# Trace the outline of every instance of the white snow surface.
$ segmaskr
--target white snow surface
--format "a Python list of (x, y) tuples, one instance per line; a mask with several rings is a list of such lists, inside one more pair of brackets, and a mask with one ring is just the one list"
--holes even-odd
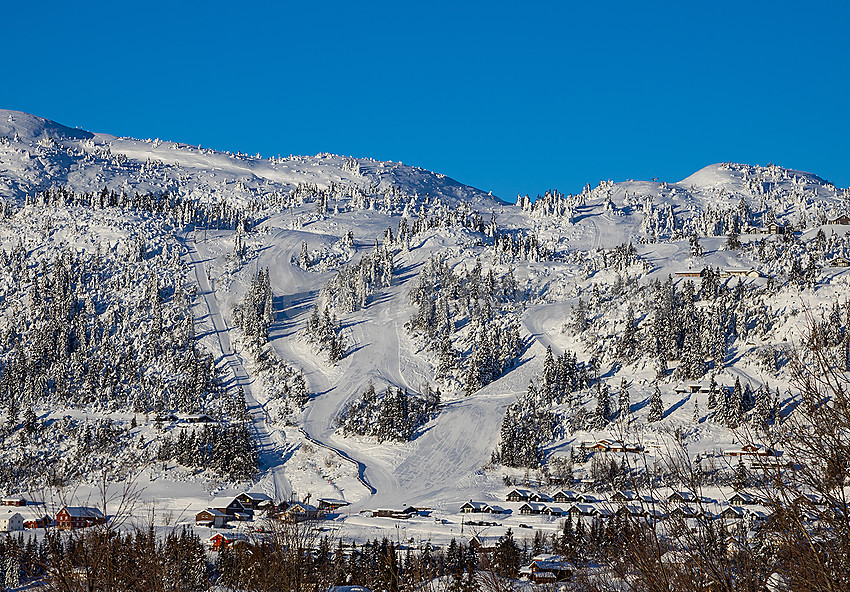
[[(579, 295), (586, 299), (590, 286), (614, 281), (608, 271), (589, 273), (581, 261), (569, 257), (640, 240), (643, 203), (672, 208), (685, 219), (717, 206), (732, 207), (743, 197), (752, 202), (765, 195), (785, 195), (776, 219), (792, 222), (803, 212), (836, 214), (847, 198), (838, 189), (813, 174), (774, 167), (713, 164), (676, 183), (637, 181), (601, 184), (576, 210), (571, 220), (534, 216), (479, 190), (410, 165), (325, 154), (266, 159), (157, 140), (140, 140), (82, 131), (17, 111), (0, 111), (0, 197), (19, 206), (39, 188), (66, 187), (76, 191), (170, 192), (201, 201), (223, 201), (245, 205), (272, 195), (287, 196), (299, 185), (397, 188), (405, 197), (394, 207), (349, 208), (343, 199), (319, 216), (311, 202), (264, 210), (258, 224), (245, 238), (249, 255), (239, 266), (228, 263), (235, 231), (211, 230), (179, 235), (185, 260), (193, 267), (198, 289), (195, 307), (202, 342), (231, 373), (230, 386), (242, 385), (260, 449), (262, 473), (255, 483), (240, 486), (266, 492), (277, 499), (334, 497), (353, 503), (346, 511), (351, 528), (370, 529), (357, 512), (365, 508), (420, 506), (435, 508), (435, 515), (452, 515), (466, 499), (500, 500), (505, 492), (501, 471), (486, 470), (506, 408), (540, 374), (547, 345), (557, 353), (572, 350), (586, 360), (585, 344), (562, 329)], [(355, 237), (355, 261), (368, 252), (389, 226), (395, 231), (403, 215), (412, 220), (418, 207), (427, 208), (437, 200), (452, 207), (467, 201), (488, 221), (493, 212), (501, 229), (534, 231), (563, 257), (555, 262), (516, 262), (516, 276), (532, 300), (521, 317), (521, 335), (529, 343), (516, 368), (467, 398), (449, 393), (439, 414), (407, 444), (378, 443), (367, 438), (344, 437), (334, 429), (333, 420), (372, 381), (379, 391), (390, 385), (418, 394), (426, 383), (434, 385), (434, 363), (403, 328), (415, 311), (407, 296), (422, 266), (433, 253), (472, 265), (478, 256), (489, 266), (479, 237), (462, 228), (439, 229), (414, 237), (410, 251), (395, 254), (396, 278), (363, 309), (340, 317), (348, 354), (333, 368), (303, 340), (302, 332), (319, 292), (336, 271), (308, 272), (297, 265), (303, 240), (311, 251), (332, 245), (351, 230)], [(313, 399), (297, 417), (297, 428), (273, 419), (249, 363), (241, 356), (230, 313), (258, 269), (269, 268), (276, 309), (269, 340), (280, 357), (303, 372)], [(704, 256), (691, 258), (686, 239), (637, 246), (649, 268), (646, 278), (664, 278), (678, 271), (712, 266), (749, 268), (754, 263), (722, 248), (723, 238), (702, 238)], [(199, 484), (168, 483), (156, 478), (145, 484), (148, 499), (171, 511), (195, 512), (209, 504), (209, 494)], [(728, 430), (705, 422), (686, 432), (692, 453), (730, 446), (734, 437)], [(848, 288), (848, 274), (834, 269), (824, 276), (821, 289), (804, 296), (812, 311), (824, 310)], [(678, 396), (668, 389), (662, 431), (689, 424), (698, 395)], [(653, 369), (633, 366), (622, 370), (634, 383), (632, 399), (638, 417), (646, 414)], [(725, 377), (787, 387), (787, 378), (763, 377), (745, 358), (741, 350)], [(568, 434), (548, 447), (551, 454), (562, 452), (574, 441), (611, 434), (603, 432)], [(793, 339), (805, 319), (791, 316), (774, 334)], [(787, 300), (773, 303), (777, 313), (804, 304)], [(229, 484), (216, 493), (236, 492), (240, 484)]]

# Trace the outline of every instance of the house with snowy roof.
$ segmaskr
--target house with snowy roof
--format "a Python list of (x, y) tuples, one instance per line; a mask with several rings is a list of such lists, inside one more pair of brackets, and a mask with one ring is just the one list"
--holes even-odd
[(564, 582), (570, 580), (575, 570), (575, 566), (565, 558), (563, 556), (551, 554), (541, 554), (533, 557), (529, 565), (520, 571), (526, 574), (531, 581), (537, 584), (542, 584), (558, 582)]
[(0, 532), (10, 532), (23, 530), (24, 526), (24, 521), (23, 517), (20, 513), (13, 510), (8, 510), (4, 512), (0, 512)]
[(248, 537), (245, 533), (231, 532), (220, 532), (211, 536), (207, 541), (209, 548), (215, 551), (219, 551), (225, 548), (230, 548), (236, 545), (248, 543)]
[(520, 506), (519, 511), (520, 515), (538, 515), (543, 513), (546, 509), (546, 504), (538, 502), (526, 502)]
[(567, 490), (557, 490), (553, 496), (553, 501), (557, 503), (569, 503), (574, 502), (579, 500), (580, 495), (579, 493)]
[(486, 513), (490, 512), (490, 507), (487, 503), (483, 502), (478, 502), (470, 500), (460, 507), (460, 511), (463, 513)]
[(304, 502), (292, 502), (286, 510), (280, 514), (280, 518), (288, 522), (299, 522), (309, 520), (316, 520), (319, 516), (319, 511), (317, 507), (311, 504)]
[(506, 501), (511, 502), (526, 502), (530, 500), (534, 492), (524, 489), (512, 489), (506, 496)]
[(80, 507), (66, 506), (57, 513), (55, 521), (57, 528), (62, 529), (71, 529), (82, 528), (106, 523), (107, 519), (98, 508), (90, 507)]
[(268, 494), (255, 492), (243, 492), (236, 496), (236, 500), (246, 509), (257, 511), (269, 509), (274, 506), (274, 502)]
[(228, 521), (232, 520), (233, 517), (219, 510), (212, 508), (207, 508), (196, 514), (195, 521), (196, 526), (202, 526), (216, 528), (223, 527)]

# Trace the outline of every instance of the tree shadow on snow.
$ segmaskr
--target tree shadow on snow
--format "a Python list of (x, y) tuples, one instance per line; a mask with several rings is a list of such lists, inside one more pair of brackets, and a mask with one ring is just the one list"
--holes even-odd
[(689, 393), (687, 396), (681, 399), (662, 414), (662, 419), (667, 417), (680, 408), (692, 397)]

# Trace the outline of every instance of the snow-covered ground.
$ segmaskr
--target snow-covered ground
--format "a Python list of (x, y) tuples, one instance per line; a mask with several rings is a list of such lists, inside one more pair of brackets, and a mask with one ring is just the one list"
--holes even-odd
[[(788, 368), (765, 369), (755, 361), (756, 350), (768, 346), (781, 353), (798, 342), (808, 319), (828, 316), (835, 301), (843, 305), (850, 278), (845, 268), (829, 266), (834, 257), (846, 256), (848, 226), (827, 223), (847, 210), (850, 194), (813, 175), (772, 166), (713, 164), (677, 183), (635, 181), (603, 183), (576, 196), (548, 195), (513, 205), (441, 175), (407, 165), (331, 155), (264, 159), (157, 140), (138, 140), (76, 130), (23, 113), (0, 110), (0, 195), (6, 204), (0, 239), (7, 254), (22, 243), (37, 277), (39, 253), (66, 247), (79, 253), (112, 252), (140, 237), (167, 245), (184, 261), (183, 280), (193, 285), (192, 311), (198, 344), (213, 355), (227, 393), (243, 392), (259, 457), (260, 472), (253, 482), (223, 481), (208, 472), (155, 462), (138, 473), (142, 502), (170, 522), (186, 520), (218, 496), (253, 488), (279, 500), (341, 498), (351, 503), (332, 525), (363, 539), (379, 531), (420, 539), (460, 535), (459, 505), (470, 499), (496, 501), (507, 491), (503, 476), (522, 478), (524, 470), (491, 464), (506, 409), (542, 378), (545, 353), (574, 352), (580, 362), (599, 361), (599, 377), (610, 386), (613, 403), (623, 378), (630, 384), (631, 422), (568, 430), (576, 406), (554, 405), (560, 424), (542, 450), (547, 459), (569, 456), (570, 447), (584, 440), (623, 435), (649, 442), (680, 430), (691, 454), (705, 454), (733, 446), (736, 433), (710, 418), (706, 393), (676, 392), (678, 360), (669, 360), (669, 375), (659, 380), (650, 352), (652, 283), (672, 277), (679, 292), (687, 279), (675, 275), (705, 268), (758, 270), (763, 277), (742, 277), (742, 289), (758, 302), (723, 304), (752, 319), (727, 344), (724, 368), (715, 367), (717, 384), (731, 386), (736, 379), (755, 390), (766, 384), (790, 398)], [(437, 353), (405, 326), (418, 311), (410, 295), (430, 257), (449, 262), (457, 274), (469, 272), (480, 258), (483, 274), (514, 274), (521, 296), (500, 314), (517, 323), (524, 348), (511, 369), (466, 397), (455, 382), (436, 377)], [(343, 266), (355, 264), (378, 242), (393, 251), (394, 280), (378, 290), (359, 311), (336, 311), (345, 356), (335, 365), (305, 337), (305, 328), (324, 287)], [(232, 315), (259, 271), (269, 269), (274, 313), (268, 340), (276, 356), (303, 375), (311, 395), (308, 404), (283, 418)], [(337, 431), (335, 421), (371, 382), (380, 393), (390, 386), (416, 394), (442, 386), (442, 406), (409, 442), (382, 442)], [(209, 206), (201, 213), (149, 211), (143, 214), (114, 206), (45, 205), (38, 192), (48, 188), (122, 195), (167, 192), (174, 198)], [(636, 318), (644, 343), (627, 363), (614, 356), (628, 306), (646, 307)], [(367, 518), (361, 509), (431, 507), (431, 515), (404, 522)], [(79, 409), (41, 408), (44, 419), (84, 413), (129, 424), (130, 417), (90, 406)], [(810, 258), (819, 269), (816, 280), (799, 288), (787, 280), (794, 259), (805, 268)], [(793, 246), (761, 231), (773, 222), (802, 228)], [(453, 342), (474, 348), (473, 321), (459, 314)], [(2, 316), (15, 315), (11, 299), (26, 281), (6, 276)], [(510, 253), (494, 244), (496, 234), (519, 242), (533, 238), (539, 246)], [(570, 328), (578, 302), (589, 305), (590, 328), (580, 333)], [(432, 219), (403, 243), (386, 241), (388, 227), (398, 240), (401, 225)], [(656, 384), (662, 392), (664, 415), (660, 422), (647, 421)], [(751, 227), (736, 228), (743, 248), (727, 247), (732, 221), (748, 220)], [(149, 421), (133, 429), (151, 445), (160, 436)], [(595, 389), (578, 392), (579, 407), (594, 411)], [(633, 257), (620, 266), (614, 248), (633, 243)], [(534, 518), (539, 528), (556, 528), (554, 519)], [(303, 244), (315, 264), (302, 266)], [(516, 527), (524, 520), (514, 514), (503, 522)], [(83, 497), (95, 491), (91, 483), (76, 490)], [(825, 244), (812, 250), (822, 228)], [(232, 255), (240, 240), (245, 254)]]

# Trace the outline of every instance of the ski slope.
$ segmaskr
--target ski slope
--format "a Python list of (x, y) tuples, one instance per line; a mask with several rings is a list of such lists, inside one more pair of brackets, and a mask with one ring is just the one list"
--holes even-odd
[[(827, 219), (844, 211), (850, 194), (813, 174), (777, 167), (722, 163), (710, 165), (679, 182), (607, 181), (561, 201), (559, 215), (503, 202), (488, 193), (415, 166), (328, 154), (263, 158), (158, 140), (142, 140), (74, 129), (24, 113), (0, 110), (0, 199), (14, 207), (37, 207), (35, 192), (50, 187), (98, 193), (104, 188), (123, 194), (167, 192), (192, 202), (225, 204), (252, 212), (254, 225), (241, 237), (247, 246), (246, 260), (235, 263), (229, 257), (238, 231), (201, 227), (170, 217), (197, 286), (195, 306), (199, 338), (228, 372), (227, 387), (243, 391), (260, 454), (261, 473), (253, 486), (276, 498), (341, 496), (353, 504), (351, 510), (414, 504), (449, 509), (470, 498), (495, 498), (502, 487), (500, 470), (484, 470), (497, 443), (504, 410), (540, 376), (544, 351), (575, 351), (581, 361), (601, 353), (564, 328), (578, 299), (603, 298), (618, 273), (599, 264), (601, 251), (632, 243), (643, 266), (630, 271), (643, 285), (707, 266), (718, 268), (760, 267), (779, 276), (783, 268), (724, 247), (724, 235), (700, 236), (701, 255), (692, 256), (688, 239), (705, 220), (739, 206), (770, 213), (771, 220), (810, 228), (801, 238), (810, 242)], [(408, 296), (422, 267), (432, 254), (470, 268), (479, 257), (486, 268), (512, 266), (526, 299), (519, 320), (525, 349), (515, 368), (467, 398), (452, 392), (439, 411), (408, 443), (381, 443), (362, 437), (342, 437), (333, 422), (371, 381), (379, 392), (390, 386), (419, 394), (425, 384), (435, 385), (433, 356), (411, 338), (404, 326), (415, 312)], [(304, 270), (297, 264), (304, 242), (311, 253), (328, 249), (353, 232), (353, 256), (343, 264), (356, 263), (404, 219), (407, 223), (467, 207), (475, 210), (486, 225), (494, 216), (500, 232), (519, 238), (533, 234), (555, 255), (550, 262), (516, 258), (497, 263), (488, 234), (458, 225), (431, 227), (413, 238), (411, 246), (394, 254), (395, 276), (392, 285), (377, 292), (365, 308), (339, 317), (347, 353), (334, 367), (306, 341), (303, 332), (317, 298), (340, 265)], [(312, 400), (293, 417), (297, 427), (283, 425), (270, 415), (250, 363), (234, 347), (238, 338), (230, 315), (258, 270), (269, 268), (276, 316), (269, 332), (271, 346), (284, 361), (303, 372)], [(800, 320), (791, 311), (809, 305), (818, 315), (847, 291), (848, 279), (842, 270), (826, 273), (819, 289), (792, 302), (786, 294), (767, 303), (780, 315), (774, 334), (787, 339), (799, 332)], [(634, 381), (637, 417), (643, 417), (654, 374), (646, 363), (604, 370), (613, 383), (625, 376)], [(758, 385), (776, 381), (754, 369), (748, 352), (764, 343), (732, 347), (726, 378)], [(660, 430), (671, 430), (690, 421), (696, 399), (665, 392), (666, 416)], [(718, 448), (732, 437), (726, 429), (700, 427), (694, 433), (708, 434), (694, 449)], [(611, 434), (588, 432), (565, 435), (549, 449), (563, 452), (573, 440)], [(609, 326), (620, 322), (623, 313), (612, 306)], [(742, 235), (747, 242), (761, 240), (764, 234)], [(317, 202), (321, 193), (331, 196), (327, 205)], [(832, 225), (830, 232), (843, 233), (849, 228)], [(757, 278), (750, 285), (761, 286), (766, 278)]]

